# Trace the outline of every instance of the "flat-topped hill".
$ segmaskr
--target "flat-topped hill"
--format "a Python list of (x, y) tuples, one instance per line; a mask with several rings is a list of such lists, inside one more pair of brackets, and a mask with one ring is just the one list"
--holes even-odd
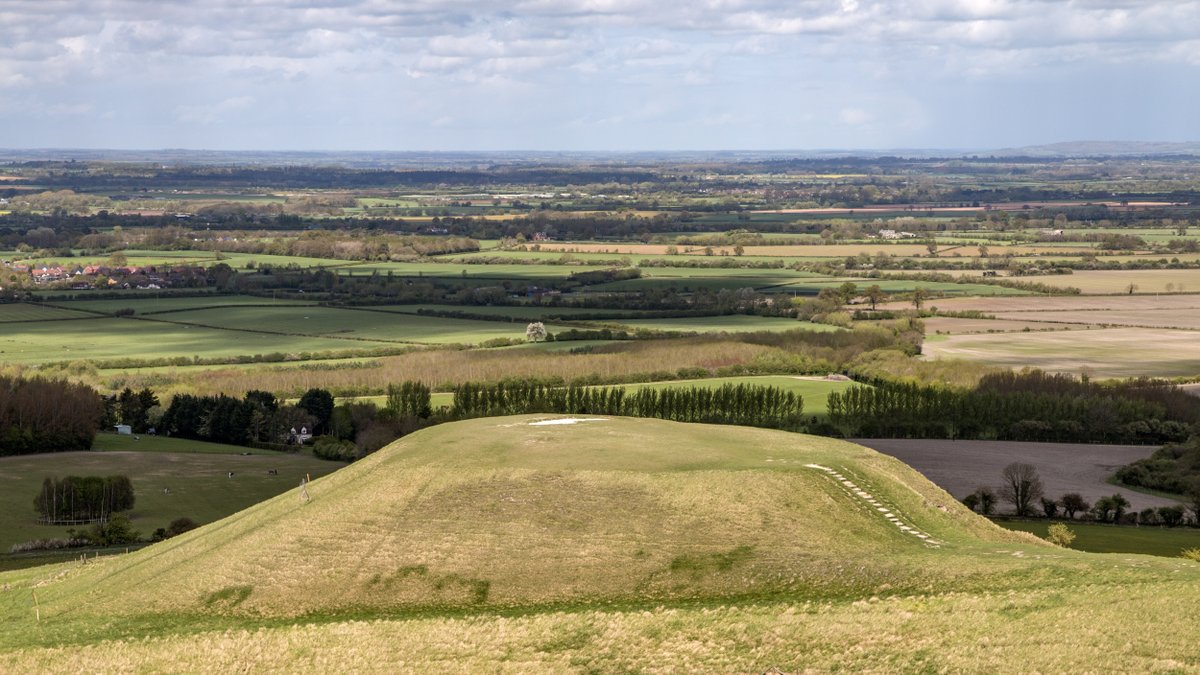
[[(405, 641), (453, 629), (464, 640), (504, 645), (495, 630), (510, 614), (538, 624), (536, 644), (561, 638), (568, 642), (542, 654), (587, 650), (576, 624), (593, 620), (623, 628), (645, 609), (660, 608), (644, 630), (717, 630), (705, 643), (716, 648), (726, 624), (713, 624), (706, 607), (725, 607), (730, 622), (750, 621), (768, 631), (774, 611), (837, 615), (842, 628), (877, 624), (885, 615), (854, 618), (847, 603), (891, 598), (888, 612), (914, 615), (928, 598), (950, 597), (989, 613), (1005, 602), (1027, 613), (1023, 598), (1052, 593), (1054, 608), (1069, 609), (1068, 589), (1086, 584), (1090, 605), (1119, 597), (1130, 584), (1165, 601), (1200, 585), (1197, 565), (1183, 561), (1080, 554), (997, 528), (896, 460), (850, 443), (776, 431), (623, 418), (578, 420), (555, 415), (474, 419), (424, 430), (340, 471), (299, 488), (210, 525), (131, 554), (0, 575), (0, 619), (10, 628), (0, 642), (0, 668), (53, 667), (85, 647), (98, 668), (325, 667), (310, 651), (287, 648), (303, 623), (307, 641), (333, 648), (333, 630), (367, 637), (338, 647), (338, 654), (366, 658), (365, 644), (398, 666), (463, 658), (440, 651), (446, 645)], [(772, 667), (731, 651), (729, 659), (703, 662), (715, 669)], [(699, 666), (686, 660), (644, 661), (645, 648), (623, 661), (632, 667)], [(228, 638), (233, 650), (212, 663), (193, 656)], [(939, 630), (918, 631), (925, 641), (944, 640), (963, 627), (952, 622)], [(786, 622), (795, 640), (815, 639), (807, 620)], [(543, 666), (571, 665), (537, 655)], [(785, 655), (786, 640), (771, 648)]]
[(500, 606), (773, 594), (783, 591), (825, 594), (884, 585), (906, 587), (930, 584), (925, 558), (985, 542), (1025, 541), (968, 514), (952, 498), (897, 461), (850, 443), (780, 432), (624, 418), (597, 420), (527, 416), (473, 420), (424, 430), (306, 487), (307, 502), (297, 489), (173, 540), (79, 570), (43, 591), (41, 601), (47, 616), (68, 605), (76, 612), (176, 611), (291, 616), (316, 612)]

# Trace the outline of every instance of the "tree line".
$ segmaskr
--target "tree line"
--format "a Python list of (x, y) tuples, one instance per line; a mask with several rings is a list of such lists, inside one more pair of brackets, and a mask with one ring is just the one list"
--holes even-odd
[(102, 420), (104, 407), (100, 396), (91, 388), (83, 385), (37, 377), (31, 378), (0, 376), (0, 456), (65, 451), (89, 450)]
[(803, 401), (800, 396), (775, 387), (727, 384), (715, 389), (698, 387), (653, 389), (644, 387), (631, 393), (620, 387), (551, 387), (536, 383), (504, 382), (493, 384), (464, 383), (456, 387), (450, 416), (455, 419), (533, 413), (594, 414), (658, 418), (672, 421), (738, 425), (794, 430), (802, 426)]
[(1062, 442), (1157, 443), (1181, 441), (1189, 437), (1200, 417), (1200, 401), (1170, 386), (1152, 382), (1132, 382), (1117, 386), (1103, 386), (1061, 375), (1052, 375), (1036, 371), (1029, 373), (998, 373), (985, 375), (973, 390), (930, 385), (876, 381), (873, 386), (856, 386), (828, 397), (830, 431), (853, 437), (948, 438)]
[(159, 433), (175, 437), (238, 445), (255, 445), (280, 446), (293, 445), (298, 442), (299, 432), (322, 433), (327, 426), (333, 409), (333, 396), (324, 390), (312, 389), (305, 393), (297, 405), (284, 405), (270, 392), (251, 390), (240, 399), (225, 395), (201, 396), (177, 394), (164, 412), (158, 425)]

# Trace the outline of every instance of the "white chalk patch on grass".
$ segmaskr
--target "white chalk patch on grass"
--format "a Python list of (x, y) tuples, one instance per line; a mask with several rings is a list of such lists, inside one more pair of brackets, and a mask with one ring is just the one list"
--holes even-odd
[(893, 510), (881, 504), (875, 497), (835, 469), (816, 464), (806, 464), (805, 467), (815, 469), (823, 472), (842, 485), (848, 495), (873, 506), (878, 513), (903, 533), (917, 537), (929, 546), (936, 547), (941, 546), (939, 542), (917, 528), (904, 523)]
[(571, 425), (583, 422), (597, 422), (610, 421), (606, 418), (557, 418), (559, 419), (542, 420), (528, 423), (529, 426), (542, 426), (565, 425)]

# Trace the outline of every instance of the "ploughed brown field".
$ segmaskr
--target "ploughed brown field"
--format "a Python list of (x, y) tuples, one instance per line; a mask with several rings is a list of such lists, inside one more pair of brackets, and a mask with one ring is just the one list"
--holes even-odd
[[(1173, 500), (1141, 493), (1106, 482), (1123, 465), (1151, 455), (1157, 447), (1137, 446), (991, 441), (905, 439), (852, 439), (857, 443), (896, 458), (912, 467), (943, 489), (960, 499), (984, 485), (997, 491), (1001, 483), (1001, 472), (1009, 463), (1020, 462), (1035, 465), (1043, 481), (1047, 498), (1059, 499), (1064, 493), (1079, 492), (1090, 504), (1099, 498), (1120, 492), (1130, 501), (1132, 510), (1178, 504)], [(1011, 511), (1011, 504), (999, 502), (997, 512)]]
[[(928, 303), (943, 311), (979, 311), (988, 313), (1013, 312), (1049, 312), (1091, 310), (1200, 310), (1200, 294), (1173, 294), (1175, 295), (1141, 296), (1122, 295), (1114, 296), (1003, 296), (948, 298), (939, 298)], [(912, 308), (911, 302), (895, 302), (878, 305), (880, 309), (903, 310)], [(1053, 320), (1049, 317), (1039, 317), (1034, 315), (1023, 317), (1027, 320)]]

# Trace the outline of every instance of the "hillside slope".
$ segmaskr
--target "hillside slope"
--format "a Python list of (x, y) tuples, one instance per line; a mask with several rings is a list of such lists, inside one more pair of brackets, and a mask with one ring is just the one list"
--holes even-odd
[[(1049, 609), (1071, 604), (1060, 593), (1085, 585), (1105, 597), (1134, 585), (1151, 596), (1162, 583), (1165, 599), (1197, 594), (1198, 567), (1186, 561), (1078, 554), (1000, 529), (960, 507), (951, 497), (899, 462), (854, 444), (782, 432), (623, 418), (566, 423), (551, 415), (472, 420), (427, 429), (308, 486), (307, 502), (297, 489), (220, 521), (129, 555), (0, 575), (1, 667), (53, 666), (81, 647), (106, 667), (205, 667), (184, 654), (212, 652), (212, 640), (231, 640), (230, 666), (321, 666), (312, 652), (274, 652), (280, 641), (337, 642), (326, 630), (360, 632), (376, 653), (399, 662), (454, 659), (436, 645), (387, 646), (410, 630), (420, 635), (453, 625), (472, 641), (499, 645), (500, 616), (514, 613), (539, 626), (535, 642), (566, 631), (585, 617), (624, 628), (642, 608), (675, 607), (667, 624), (711, 628), (708, 607), (727, 605), (733, 622), (770, 623), (757, 609), (819, 602), (805, 612), (832, 612), (851, 622), (846, 603), (866, 599), (941, 598), (952, 605), (974, 597), (981, 607), (1054, 593)], [(943, 638), (954, 633), (935, 622), (915, 632)], [(789, 622), (793, 630), (815, 629), (815, 624)]]

